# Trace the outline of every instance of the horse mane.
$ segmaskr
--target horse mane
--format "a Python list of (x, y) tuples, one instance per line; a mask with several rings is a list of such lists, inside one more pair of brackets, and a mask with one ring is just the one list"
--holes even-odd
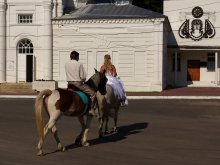
[(96, 84), (95, 80), (99, 78), (99, 74), (101, 73), (97, 72), (95, 74), (88, 79), (85, 83), (86, 84), (92, 88), (92, 89), (97, 90), (98, 86), (98, 84)]

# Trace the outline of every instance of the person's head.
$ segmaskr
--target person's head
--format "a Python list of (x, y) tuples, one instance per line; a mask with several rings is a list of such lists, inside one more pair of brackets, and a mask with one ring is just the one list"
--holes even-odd
[(111, 56), (108, 54), (107, 53), (104, 57), (104, 63), (111, 63)]
[(70, 54), (70, 59), (73, 60), (77, 60), (78, 62), (79, 58), (79, 53), (76, 51), (72, 51)]

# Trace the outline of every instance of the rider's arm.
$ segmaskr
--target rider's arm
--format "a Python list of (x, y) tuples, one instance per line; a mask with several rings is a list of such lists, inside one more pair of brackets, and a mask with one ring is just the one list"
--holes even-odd
[(86, 80), (86, 74), (83, 64), (81, 64), (80, 67), (79, 71), (80, 73), (79, 72), (80, 77), (83, 82)]

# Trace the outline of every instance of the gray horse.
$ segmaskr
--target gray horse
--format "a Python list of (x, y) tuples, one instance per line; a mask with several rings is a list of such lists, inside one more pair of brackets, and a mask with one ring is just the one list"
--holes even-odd
[[(100, 138), (104, 136), (103, 135), (111, 133), (117, 132), (117, 127), (118, 113), (120, 108), (121, 102), (114, 93), (114, 92), (113, 88), (109, 85), (107, 83), (106, 88), (106, 93), (105, 95), (101, 95), (100, 92), (97, 92), (98, 111), (99, 113), (99, 136)], [(110, 129), (109, 131), (108, 127), (109, 117), (112, 117), (114, 120), (114, 126), (111, 131)], [(103, 133), (103, 126), (105, 123), (105, 129)]]

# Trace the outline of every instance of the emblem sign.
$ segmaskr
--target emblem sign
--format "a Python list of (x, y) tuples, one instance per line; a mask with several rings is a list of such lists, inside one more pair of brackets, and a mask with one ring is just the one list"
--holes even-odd
[(182, 25), (180, 26), (179, 31), (179, 36), (182, 38), (190, 38), (195, 41), (198, 41), (202, 39), (203, 38), (213, 38), (215, 35), (215, 29), (213, 25), (210, 21), (209, 18), (203, 18), (204, 13), (202, 8), (197, 6), (192, 9), (192, 13), (193, 19), (186, 19)]

